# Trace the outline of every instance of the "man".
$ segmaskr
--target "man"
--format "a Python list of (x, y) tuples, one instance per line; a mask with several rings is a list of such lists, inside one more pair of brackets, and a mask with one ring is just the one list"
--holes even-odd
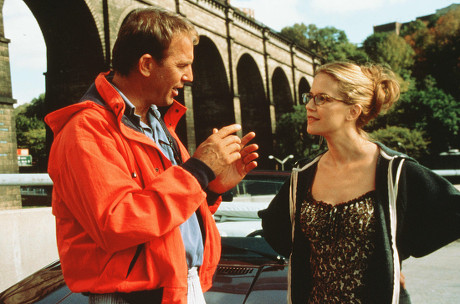
[[(198, 35), (191, 23), (178, 15), (157, 9), (142, 9), (131, 13), (121, 27), (113, 52), (113, 72), (100, 74), (80, 102), (49, 114), (45, 119), (55, 135), (49, 158), (49, 173), (54, 182), (53, 197), (53, 212), (56, 217), (58, 248), (64, 277), (71, 291), (89, 294), (89, 303), (204, 303), (203, 290), (210, 288), (213, 275), (220, 257), (220, 237), (212, 216), (220, 202), (219, 195), (234, 186), (250, 171), (256, 167), (257, 145), (248, 143), (256, 135), (251, 132), (241, 139), (233, 134), (240, 129), (240, 125), (231, 125), (215, 131), (197, 149), (191, 158), (173, 130), (186, 109), (173, 99), (185, 83), (192, 81), (193, 48), (198, 41)], [(163, 116), (157, 107), (168, 108)]]

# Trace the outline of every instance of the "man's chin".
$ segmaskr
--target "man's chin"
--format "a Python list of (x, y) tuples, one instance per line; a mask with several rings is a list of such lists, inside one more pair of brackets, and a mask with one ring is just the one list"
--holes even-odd
[(163, 101), (157, 104), (156, 105), (156, 106), (161, 107), (166, 107), (172, 105), (174, 103), (174, 99), (172, 98), (168, 98), (167, 100), (163, 100)]

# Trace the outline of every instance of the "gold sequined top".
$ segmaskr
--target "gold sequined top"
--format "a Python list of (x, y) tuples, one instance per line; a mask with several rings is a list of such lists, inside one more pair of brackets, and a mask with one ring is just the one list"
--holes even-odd
[(362, 303), (363, 293), (365, 287), (363, 283), (363, 277), (367, 268), (369, 257), (373, 254), (376, 223), (374, 212), (375, 191), (371, 191), (353, 200), (336, 205), (332, 205), (321, 201), (315, 201), (309, 191), (307, 199), (302, 204), (300, 217), (301, 229), (311, 243), (311, 251), (310, 262), (312, 271), (313, 287), (308, 303)]

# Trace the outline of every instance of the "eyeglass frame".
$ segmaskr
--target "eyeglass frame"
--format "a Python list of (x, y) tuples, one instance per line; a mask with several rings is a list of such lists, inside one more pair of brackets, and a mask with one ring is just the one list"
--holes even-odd
[[(332, 100), (334, 100), (345, 103), (346, 104), (350, 104), (348, 101), (341, 99), (336, 98), (329, 95), (325, 93), (319, 93), (315, 95), (313, 93), (309, 92), (307, 93), (302, 93), (302, 102), (305, 106), (312, 98), (315, 105), (316, 106), (320, 106), (327, 102), (330, 102), (332, 98)], [(317, 97), (321, 97), (319, 96), (325, 96), (326, 98), (326, 100), (324, 102), (318, 103)]]

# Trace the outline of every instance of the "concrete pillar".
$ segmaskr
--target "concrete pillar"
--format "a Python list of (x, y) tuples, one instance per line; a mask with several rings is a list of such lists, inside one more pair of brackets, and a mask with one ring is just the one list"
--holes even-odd
[(270, 104), (270, 116), (271, 126), (272, 134), (275, 134), (276, 132), (276, 113), (275, 106), (274, 104)]
[(185, 85), (184, 88), (184, 103), (188, 110), (187, 110), (186, 114), (187, 144), (188, 149), (190, 156), (191, 154), (192, 156), (196, 149), (195, 123), (193, 109), (193, 100), (192, 87), (189, 85)]
[[(234, 96), (233, 99), (233, 103), (235, 119), (235, 123), (242, 125), (241, 110), (241, 102), (239, 96)], [(237, 135), (241, 137), (243, 136), (243, 130), (241, 130), (237, 132)]]

